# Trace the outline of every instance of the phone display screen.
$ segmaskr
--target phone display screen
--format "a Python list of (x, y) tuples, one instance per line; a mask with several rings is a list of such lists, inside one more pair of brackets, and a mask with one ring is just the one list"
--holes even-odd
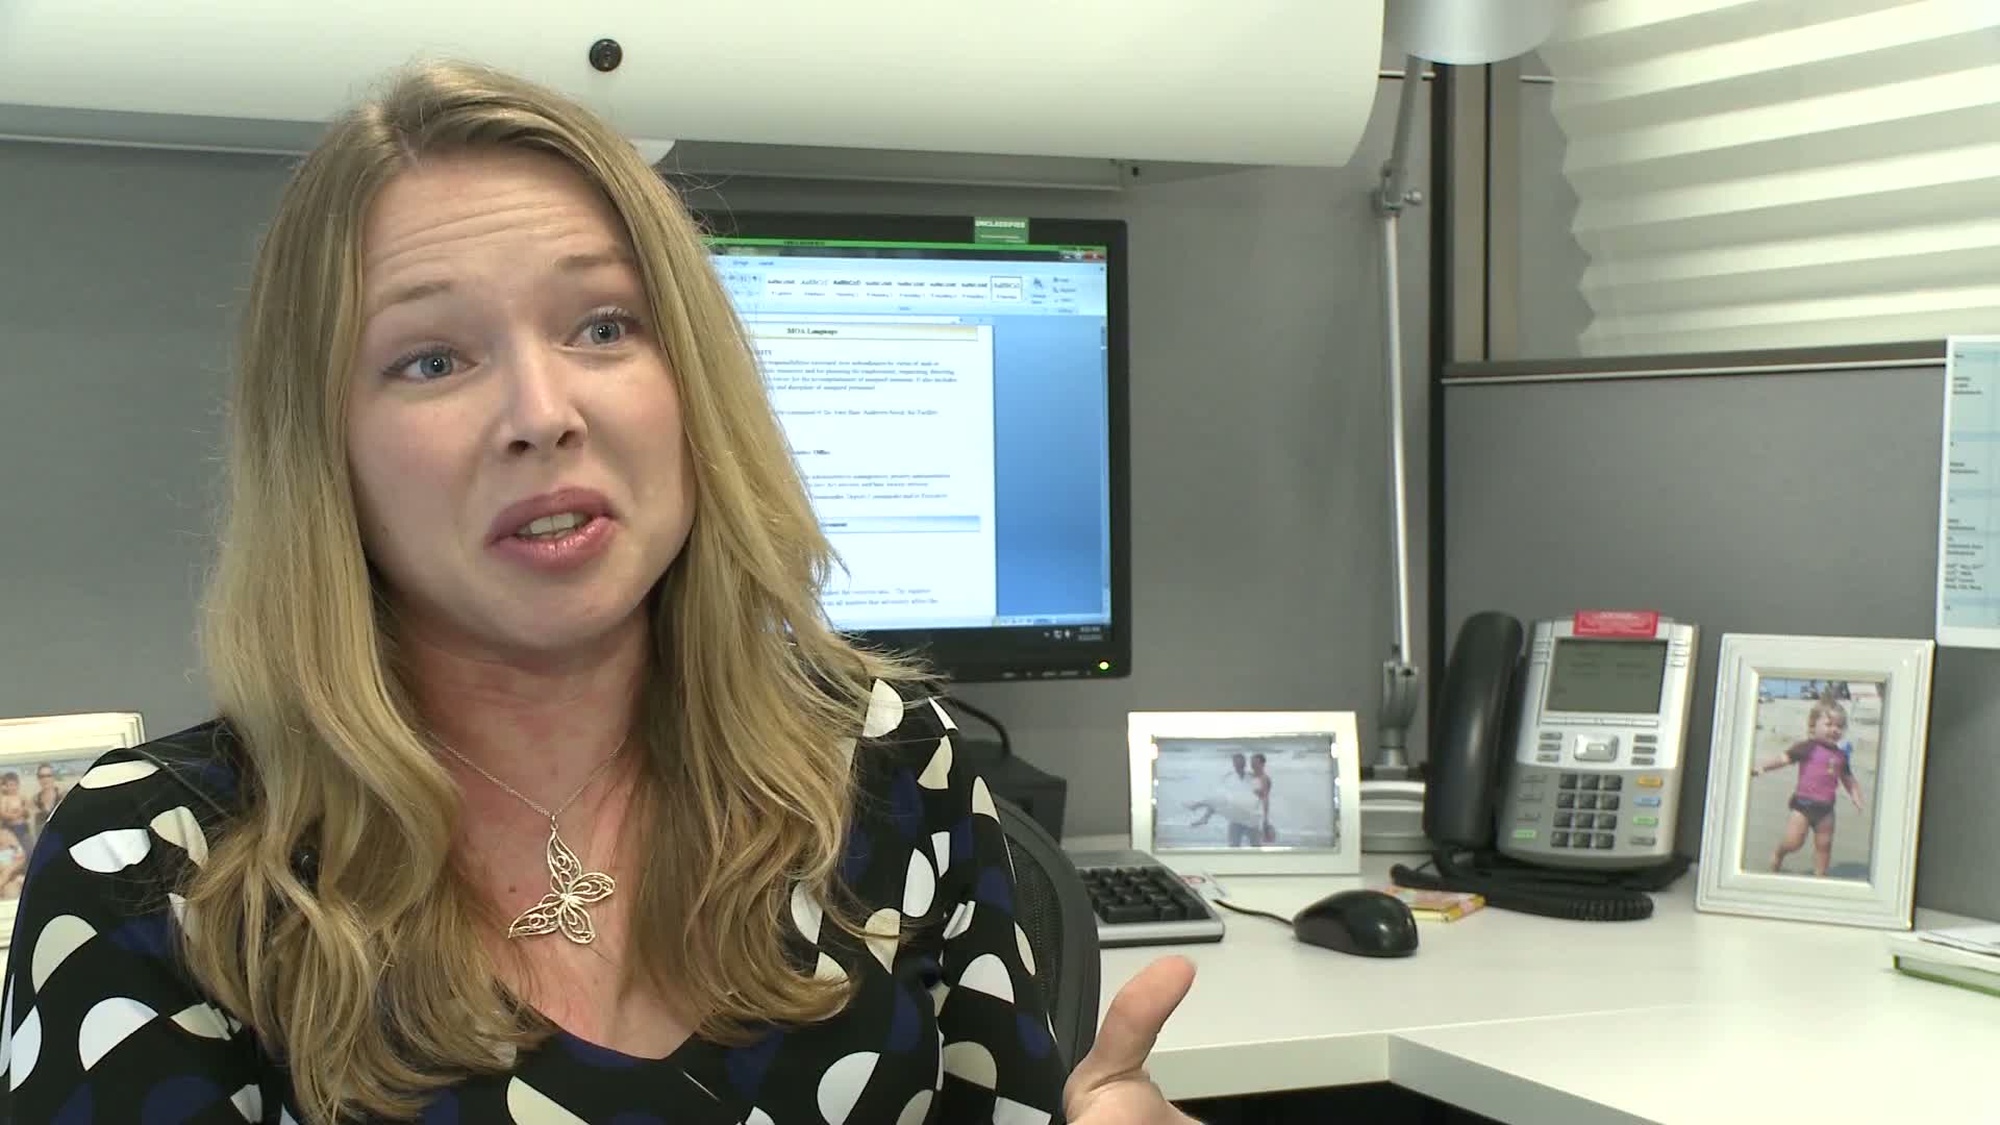
[(1549, 711), (1613, 714), (1654, 714), (1659, 710), (1669, 644), (1665, 640), (1647, 641), (1582, 639), (1564, 638), (1555, 642), (1544, 706)]

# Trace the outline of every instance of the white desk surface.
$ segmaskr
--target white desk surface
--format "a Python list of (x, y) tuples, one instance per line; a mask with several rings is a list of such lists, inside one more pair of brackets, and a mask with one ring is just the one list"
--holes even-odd
[[(1167, 1096), (1178, 1099), (1388, 1081), (1499, 1120), (1526, 1125), (1767, 1122), (1804, 1114), (1816, 1124), (1899, 1121), (2000, 1121), (2000, 1095), (1992, 1094), (1989, 1069), (2000, 1056), (2000, 999), (1894, 972), (1881, 930), (1697, 913), (1692, 871), (1657, 899), (1653, 918), (1631, 923), (1566, 922), (1488, 908), (1453, 923), (1421, 923), (1421, 949), (1410, 958), (1376, 961), (1303, 945), (1279, 922), (1224, 912), (1229, 934), (1218, 944), (1105, 949), (1102, 1004), (1145, 963), (1168, 953), (1184, 954), (1198, 966), (1197, 982), (1158, 1040), (1150, 1069)], [(1385, 881), (1390, 863), (1421, 858), (1367, 856), (1362, 879), (1228, 876), (1222, 880), (1233, 901), (1285, 915), (1335, 890)], [(1122, 846), (1122, 842), (1089, 838), (1067, 842), (1076, 851)], [(1920, 926), (1958, 920), (1922, 912)]]

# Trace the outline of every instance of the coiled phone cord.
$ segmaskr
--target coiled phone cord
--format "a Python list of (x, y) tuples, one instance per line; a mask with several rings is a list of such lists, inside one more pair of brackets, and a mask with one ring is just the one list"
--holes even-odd
[(1439, 851), (1432, 858), (1435, 873), (1398, 864), (1390, 870), (1393, 882), (1409, 888), (1477, 893), (1493, 908), (1567, 920), (1608, 922), (1645, 920), (1653, 914), (1654, 902), (1647, 892), (1662, 889), (1687, 870), (1690, 861), (1681, 857), (1639, 872), (1615, 873), (1559, 871), (1522, 865), (1499, 868), (1497, 855), (1473, 852), (1468, 863), (1452, 851)]

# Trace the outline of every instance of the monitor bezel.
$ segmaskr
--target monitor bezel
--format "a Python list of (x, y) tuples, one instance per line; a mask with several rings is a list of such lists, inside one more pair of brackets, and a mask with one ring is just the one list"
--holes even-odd
[[(1028, 216), (1029, 244), (1100, 245), (1106, 248), (1107, 427), (1111, 620), (1096, 641), (1054, 640), (1043, 626), (855, 631), (849, 635), (866, 647), (914, 654), (935, 673), (959, 683), (1078, 678), (1123, 678), (1131, 673), (1129, 354), (1130, 336), (1126, 222), (1118, 219)], [(697, 210), (693, 216), (705, 236), (719, 237), (974, 243), (975, 216), (864, 212)]]

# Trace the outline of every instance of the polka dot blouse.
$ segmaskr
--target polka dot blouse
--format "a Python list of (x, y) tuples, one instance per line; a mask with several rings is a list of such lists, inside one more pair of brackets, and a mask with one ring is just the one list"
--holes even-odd
[[(808, 1026), (769, 1027), (746, 1045), (727, 1048), (696, 1037), (664, 1059), (634, 1058), (559, 1031), (504, 1073), (481, 1076), (435, 1094), (419, 1116), (424, 1125), (712, 1123), (718, 1125), (1049, 1123), (1058, 1112), (1063, 1074), (1034, 981), (1033, 953), (1013, 916), (1013, 871), (984, 781), (954, 760), (950, 718), (930, 699), (907, 700), (878, 683), (856, 754), (861, 793), (843, 864), (843, 876), (871, 916), (869, 933), (909, 939), (854, 941), (823, 920), (819, 905), (801, 892), (790, 899), (788, 938), (799, 963), (856, 981), (852, 1002), (836, 1017)], [(193, 985), (175, 955), (182, 878), (235, 805), (239, 762), (225, 727), (212, 723), (101, 758), (63, 801), (35, 846), (6, 961), (0, 1121), (151, 1125), (256, 1122), (304, 1125), (284, 1070), (243, 1027)]]

